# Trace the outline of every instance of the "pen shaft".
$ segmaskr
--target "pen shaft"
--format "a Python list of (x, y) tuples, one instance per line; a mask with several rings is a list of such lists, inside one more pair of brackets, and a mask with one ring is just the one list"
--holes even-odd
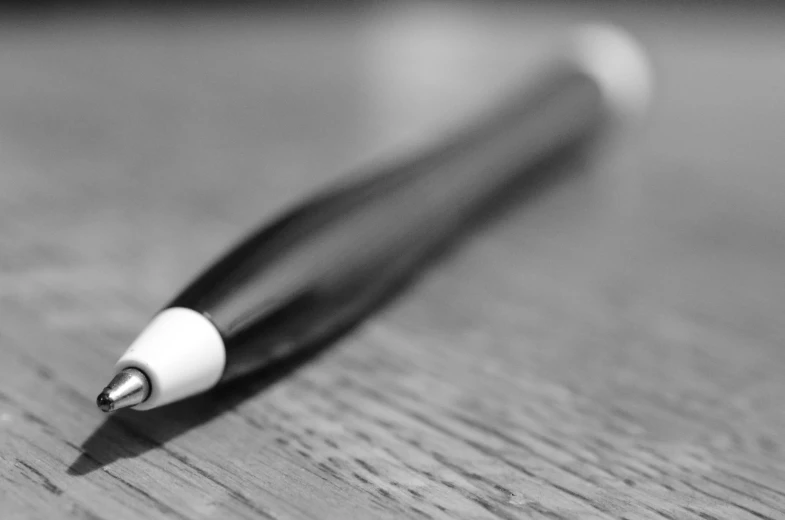
[(534, 85), (482, 121), (422, 155), (345, 182), (322, 192), (291, 210), (270, 225), (253, 233), (211, 266), (166, 307), (190, 307), (210, 319), (222, 336), (226, 350), (226, 362), (222, 382), (264, 367), (295, 352), (326, 340), (362, 319), (373, 306), (400, 288), (413, 272), (449, 238), (462, 230), (471, 216), (493, 202), (512, 183), (554, 155), (594, 134), (605, 123), (605, 109), (597, 82), (573, 66), (562, 64), (553, 67)]

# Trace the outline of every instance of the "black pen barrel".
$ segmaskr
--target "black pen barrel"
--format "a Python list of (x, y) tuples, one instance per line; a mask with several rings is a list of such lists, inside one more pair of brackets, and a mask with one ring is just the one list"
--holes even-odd
[(166, 307), (190, 307), (207, 317), (221, 333), (226, 351), (226, 364), (221, 381), (231, 380), (319, 343), (356, 323), (375, 305), (402, 287), (412, 273), (450, 237), (461, 231), (471, 216), (494, 202), (511, 184), (551, 157), (597, 133), (608, 121), (608, 109), (597, 81), (573, 63), (565, 61), (553, 66), (519, 95), (480, 122), (424, 154), (344, 182), (313, 197), (246, 238), (204, 272)]

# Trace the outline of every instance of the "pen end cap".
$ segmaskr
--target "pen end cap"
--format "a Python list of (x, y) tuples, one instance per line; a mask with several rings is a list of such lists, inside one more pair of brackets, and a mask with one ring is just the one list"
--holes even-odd
[(599, 23), (585, 25), (577, 30), (571, 43), (571, 54), (579, 66), (595, 79), (602, 90), (609, 107), (620, 116), (630, 118), (634, 120), (642, 118), (647, 112), (651, 102), (653, 87), (653, 71), (649, 57), (637, 40), (625, 31), (612, 25)]

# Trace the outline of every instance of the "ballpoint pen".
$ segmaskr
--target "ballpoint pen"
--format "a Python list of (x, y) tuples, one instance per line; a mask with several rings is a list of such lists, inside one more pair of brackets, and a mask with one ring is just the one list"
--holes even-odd
[(312, 346), (359, 321), (377, 301), (394, 290), (451, 236), (464, 228), (469, 218), (545, 160), (605, 132), (620, 116), (639, 115), (646, 109), (650, 87), (648, 61), (633, 40), (619, 29), (594, 25), (577, 31), (566, 52), (557, 53), (536, 75), (534, 81), (495, 112), (423, 154), (322, 191), (250, 235), (214, 263), (159, 312), (117, 362), (114, 377), (96, 399), (103, 412), (129, 407), (141, 410), (154, 408), (198, 393), (273, 364)]

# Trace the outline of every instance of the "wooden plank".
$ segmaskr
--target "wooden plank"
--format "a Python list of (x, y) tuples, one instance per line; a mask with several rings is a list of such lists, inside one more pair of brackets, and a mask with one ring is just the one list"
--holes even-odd
[(650, 126), (629, 153), (578, 166), (575, 176), (502, 215), (428, 273), (417, 286), (332, 348), (280, 377), (265, 375), (158, 411), (102, 416), (92, 402), (120, 352), (173, 291), (252, 224), (373, 157), (411, 149), (482, 107), (524, 74), (540, 43), (586, 13), (573, 9), (398, 4), (359, 12), (109, 19), (64, 18), (20, 27), (8, 20), (0, 34), (0, 382), (0, 509), (2, 518), (203, 518), (738, 519), (785, 518), (782, 319), (785, 302), (785, 182), (781, 174), (785, 91), (782, 24), (761, 18), (615, 9), (608, 16), (630, 26), (652, 50), (661, 80)]

